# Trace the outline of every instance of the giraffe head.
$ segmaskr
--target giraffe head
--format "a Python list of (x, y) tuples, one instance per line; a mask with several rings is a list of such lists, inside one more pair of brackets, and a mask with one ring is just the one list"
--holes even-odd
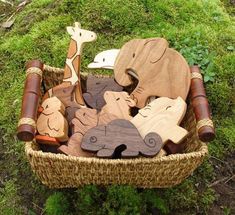
[(71, 26), (67, 27), (67, 31), (75, 41), (77, 41), (82, 44), (82, 43), (95, 41), (97, 37), (95, 32), (90, 31), (86, 30), (81, 28), (81, 24), (79, 22), (75, 22), (75, 26), (73, 27)]

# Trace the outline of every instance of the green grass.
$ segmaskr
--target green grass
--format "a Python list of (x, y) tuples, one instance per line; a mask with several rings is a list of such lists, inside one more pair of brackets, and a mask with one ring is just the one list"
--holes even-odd
[[(24, 155), (24, 144), (16, 139), (15, 134), (17, 122), (19, 116), (25, 72), (24, 66), (26, 61), (35, 58), (54, 66), (63, 67), (69, 42), (69, 36), (66, 32), (66, 26), (73, 25), (74, 21), (80, 21), (83, 27), (95, 31), (98, 36), (97, 42), (85, 45), (82, 62), (82, 71), (87, 71), (86, 67), (88, 63), (92, 61), (95, 54), (103, 50), (113, 48), (119, 48), (127, 41), (133, 38), (164, 37), (169, 41), (170, 45), (182, 53), (190, 65), (199, 63), (203, 72), (208, 96), (217, 132), (217, 139), (208, 145), (212, 156), (222, 159), (229, 153), (234, 152), (235, 135), (234, 103), (235, 99), (234, 90), (235, 47), (234, 11), (227, 0), (220, 1), (196, 0), (129, 0), (124, 3), (120, 0), (115, 1), (107, 0), (65, 0), (61, 1), (43, 0), (38, 0), (28, 4), (17, 16), (12, 30), (0, 31), (0, 76), (0, 153), (4, 162), (0, 162), (0, 177), (4, 182), (0, 191), (0, 210), (8, 214), (20, 214), (24, 207), (28, 214), (37, 214), (39, 209), (35, 205), (42, 207), (49, 214), (141, 214), (150, 214), (154, 212), (165, 214), (172, 212), (176, 214), (185, 214), (206, 213), (217, 197), (214, 190), (207, 187), (215, 178), (212, 164), (209, 159), (187, 179), (181, 185), (167, 189), (152, 189), (142, 190), (127, 186), (111, 186), (105, 187), (87, 186), (78, 189), (58, 191), (50, 190), (39, 183), (32, 173)], [(225, 207), (225, 213), (229, 213), (230, 209)], [(8, 204), (13, 206), (7, 209)], [(62, 201), (65, 206), (60, 206)], [(0, 3), (1, 8), (4, 3)]]

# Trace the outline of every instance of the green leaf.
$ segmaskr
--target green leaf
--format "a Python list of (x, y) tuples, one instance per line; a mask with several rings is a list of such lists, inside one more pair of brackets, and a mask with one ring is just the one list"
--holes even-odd
[(231, 46), (227, 46), (227, 50), (232, 51), (234, 51), (234, 46), (230, 45)]

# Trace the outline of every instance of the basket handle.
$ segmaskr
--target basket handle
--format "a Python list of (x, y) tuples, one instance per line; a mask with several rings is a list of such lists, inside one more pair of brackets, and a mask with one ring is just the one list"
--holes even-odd
[(21, 112), (21, 117), (18, 124), (17, 132), (17, 136), (19, 140), (24, 141), (31, 141), (34, 139), (36, 131), (36, 124), (37, 112), (39, 103), (40, 95), (40, 87), (42, 79), (43, 69), (43, 64), (41, 61), (37, 60), (30, 60), (26, 65), (26, 75), (27, 75), (24, 87), (23, 97), (22, 101)]
[(203, 78), (201, 74), (200, 69), (197, 65), (195, 65), (190, 67), (191, 72), (192, 76), (191, 81), (191, 90), (190, 88), (191, 94), (191, 98), (193, 109), (195, 116), (197, 124), (197, 132), (200, 140), (204, 142), (208, 142), (212, 141), (215, 137), (215, 131), (213, 123), (211, 119), (211, 116), (210, 109), (203, 82)]

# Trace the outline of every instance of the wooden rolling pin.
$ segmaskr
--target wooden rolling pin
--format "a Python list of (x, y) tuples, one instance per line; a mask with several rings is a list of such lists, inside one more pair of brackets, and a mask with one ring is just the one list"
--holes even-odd
[(203, 80), (199, 67), (195, 65), (190, 68), (192, 74), (191, 85), (191, 90), (190, 88), (191, 94), (191, 98), (192, 104), (196, 119), (197, 125), (197, 130), (199, 138), (201, 141), (206, 142), (212, 141), (215, 137), (215, 131), (211, 117), (209, 105), (206, 95), (205, 89), (203, 84)]
[(18, 139), (22, 141), (31, 141), (34, 139), (36, 130), (36, 124), (37, 112), (39, 103), (40, 95), (40, 87), (42, 78), (43, 68), (43, 64), (41, 61), (37, 60), (31, 60), (33, 61), (29, 61), (26, 65), (26, 75), (27, 75), (24, 88), (21, 111), (21, 117), (18, 124), (17, 135)]

